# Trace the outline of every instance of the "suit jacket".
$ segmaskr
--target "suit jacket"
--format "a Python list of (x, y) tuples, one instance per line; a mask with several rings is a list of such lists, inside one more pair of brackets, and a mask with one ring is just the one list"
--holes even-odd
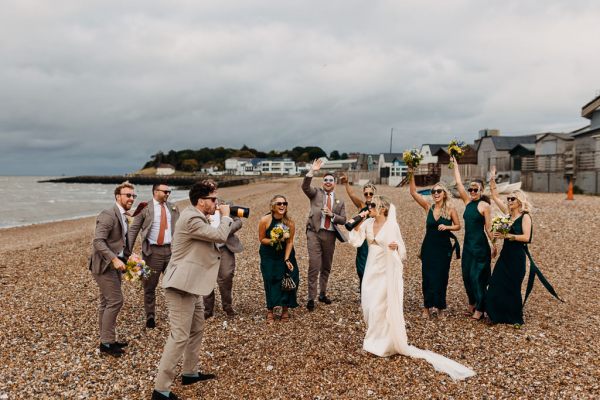
[[(136, 216), (130, 226), (128, 232), (128, 249), (130, 253), (133, 249), (138, 234), (141, 230), (142, 252), (144, 257), (152, 253), (148, 239), (154, 219), (154, 204), (152, 199), (141, 213)], [(171, 235), (172, 241), (174, 236), (174, 228), (179, 217), (179, 212), (177, 206), (173, 203), (167, 201), (165, 205), (168, 211), (171, 215)]]
[[(320, 228), (322, 215), (321, 211), (323, 207), (326, 194), (324, 189), (311, 186), (312, 177), (306, 176), (303, 181), (302, 185), (302, 189), (310, 201), (310, 207), (307, 224), (307, 230), (318, 232)], [(344, 225), (346, 222), (345, 206), (344, 201), (335, 196), (335, 201), (332, 208), (333, 216), (331, 220), (337, 239), (343, 242), (347, 242), (346, 233), (339, 229), (337, 225)]]
[(239, 238), (235, 234), (242, 226), (242, 222), (241, 218), (236, 216), (237, 217), (233, 217), (233, 221), (231, 225), (231, 229), (227, 239), (225, 243), (225, 247), (226, 247), (233, 253), (239, 253), (243, 251), (243, 246)]
[(118, 206), (115, 204), (112, 208), (104, 210), (97, 216), (94, 238), (92, 244), (92, 252), (89, 263), (89, 269), (95, 274), (102, 274), (112, 267), (112, 261), (122, 250), (126, 259), (130, 254), (123, 235), (123, 223)]
[(229, 216), (222, 216), (219, 227), (215, 228), (211, 226), (207, 217), (193, 206), (188, 206), (181, 213), (175, 227), (175, 231), (171, 248), (171, 256), (170, 261), (164, 273), (162, 284), (163, 288), (171, 288), (197, 295), (207, 295), (214, 289), (220, 264), (220, 252), (214, 243), (225, 243), (231, 230), (232, 220)]

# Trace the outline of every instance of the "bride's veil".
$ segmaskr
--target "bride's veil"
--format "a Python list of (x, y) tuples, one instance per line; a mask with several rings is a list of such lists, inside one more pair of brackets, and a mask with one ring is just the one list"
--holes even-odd
[(406, 260), (407, 251), (400, 230), (397, 220), (396, 209), (394, 205), (390, 203), (387, 219), (382, 229), (384, 230), (382, 237), (385, 238), (386, 245), (392, 242), (396, 242), (398, 245), (398, 252), (401, 260)]

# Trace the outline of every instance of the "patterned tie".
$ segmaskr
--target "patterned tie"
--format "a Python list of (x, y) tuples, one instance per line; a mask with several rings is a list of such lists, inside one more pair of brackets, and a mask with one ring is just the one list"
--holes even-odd
[(160, 222), (159, 231), (159, 232), (157, 240), (157, 244), (159, 245), (163, 245), (164, 241), (165, 232), (167, 227), (167, 220), (166, 211), (164, 203), (160, 203), (161, 209)]
[[(327, 215), (325, 218), (324, 225), (325, 229), (329, 229), (331, 225), (331, 217)], [(326, 206), (328, 210), (331, 210), (331, 194), (327, 194), (327, 197)]]

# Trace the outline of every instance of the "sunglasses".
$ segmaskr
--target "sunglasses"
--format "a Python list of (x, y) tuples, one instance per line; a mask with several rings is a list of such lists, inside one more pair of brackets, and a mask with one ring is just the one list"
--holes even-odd
[(479, 189), (477, 188), (469, 188), (466, 190), (470, 193), (478, 193), (479, 191)]
[(156, 191), (158, 191), (162, 192), (167, 195), (171, 194), (171, 190), (166, 190), (156, 189)]
[(374, 203), (368, 203), (367, 205), (368, 209), (374, 209), (376, 208), (376, 204)]
[(333, 183), (335, 181), (334, 178), (325, 178), (324, 177), (323, 182), (328, 183)]
[(431, 193), (434, 194), (439, 194), (443, 193), (443, 190), (441, 189), (435, 189), (431, 190)]
[(288, 202), (286, 201), (284, 202), (274, 202), (273, 204), (276, 206), (286, 206), (286, 207), (288, 206)]
[(507, 202), (513, 202), (517, 200), (517, 198), (515, 197), (507, 197)]
[(364, 192), (364, 196), (369, 197), (371, 197), (375, 194), (372, 192)]
[(210, 200), (214, 203), (217, 201), (217, 197), (200, 197), (203, 199)]
[(136, 199), (137, 197), (137, 195), (136, 194), (128, 193), (119, 193), (119, 195), (124, 196), (128, 197), (126, 198), (131, 198)]

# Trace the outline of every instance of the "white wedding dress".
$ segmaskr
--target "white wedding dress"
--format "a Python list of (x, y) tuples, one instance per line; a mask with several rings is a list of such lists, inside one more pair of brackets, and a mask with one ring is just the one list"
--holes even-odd
[[(396, 218), (395, 206), (391, 205), (385, 224), (375, 236), (373, 232), (374, 219), (370, 218), (363, 222), (358, 231), (352, 230), (349, 236), (349, 241), (353, 246), (358, 247), (367, 239), (369, 251), (362, 283), (362, 290), (361, 299), (364, 318), (367, 325), (367, 330), (363, 345), (363, 349), (378, 356), (385, 357), (395, 354), (401, 354), (416, 358), (422, 358), (429, 362), (438, 371), (446, 373), (456, 380), (463, 379), (475, 375), (474, 371), (456, 362), (434, 352), (419, 349), (408, 344), (403, 311), (403, 267), (402, 260), (406, 260), (406, 250)], [(398, 243), (398, 250), (392, 251), (387, 246), (392, 242)]]

